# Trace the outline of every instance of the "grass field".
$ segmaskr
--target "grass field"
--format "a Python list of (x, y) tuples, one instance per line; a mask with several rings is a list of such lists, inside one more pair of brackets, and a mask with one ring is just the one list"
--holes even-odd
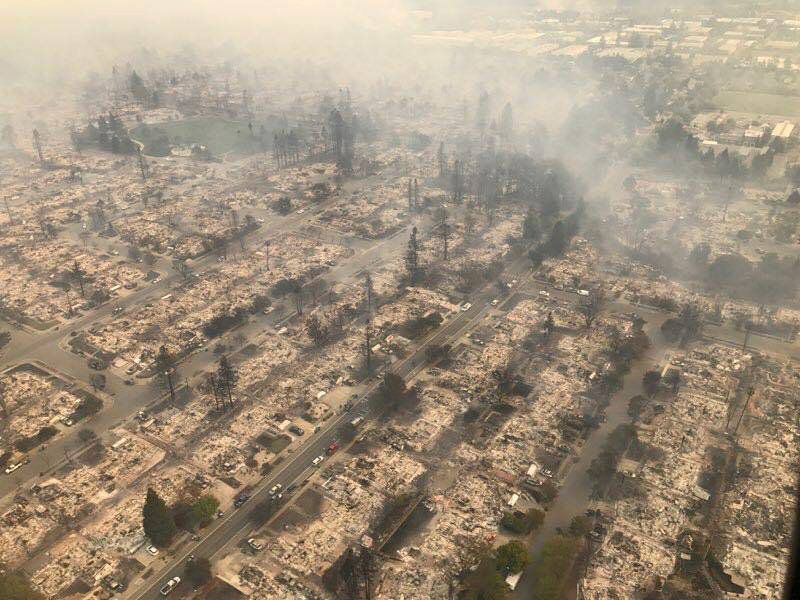
[(800, 117), (800, 96), (788, 96), (764, 93), (736, 91), (723, 91), (714, 98), (714, 102), (718, 107), (731, 112), (753, 113), (759, 115), (776, 115), (790, 117)]
[(143, 143), (147, 149), (157, 138), (166, 135), (171, 145), (201, 144), (207, 147), (213, 155), (218, 157), (231, 152), (237, 154), (252, 154), (264, 150), (258, 137), (261, 125), (266, 129), (265, 144), (267, 149), (271, 149), (273, 132), (281, 127), (277, 119), (253, 121), (253, 135), (250, 134), (247, 121), (237, 121), (218, 118), (199, 118), (137, 126), (131, 133), (132, 138)]

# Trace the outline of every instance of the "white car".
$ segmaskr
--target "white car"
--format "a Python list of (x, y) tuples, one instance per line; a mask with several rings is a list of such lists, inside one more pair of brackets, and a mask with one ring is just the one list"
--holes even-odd
[(11, 474), (22, 466), (22, 463), (15, 463), (10, 465), (5, 469), (5, 473), (7, 474)]
[(153, 556), (158, 555), (159, 551), (154, 545), (149, 545), (147, 548), (147, 552)]
[(541, 290), (540, 292), (539, 290), (539, 296), (547, 298), (549, 298), (550, 294), (545, 290)]
[(302, 208), (297, 210), (297, 214), (304, 214), (305, 210), (306, 209)]
[(257, 552), (263, 549), (263, 547), (264, 547), (262, 542), (254, 538), (249, 538), (247, 542), (251, 549)]
[(279, 494), (279, 493), (282, 489), (283, 486), (281, 484), (277, 484), (271, 488), (269, 492), (270, 497), (274, 497)]
[(324, 456), (322, 455), (315, 457), (312, 462), (313, 466), (318, 466), (324, 460)]
[(166, 596), (172, 592), (173, 590), (181, 581), (180, 577), (176, 576), (168, 581), (161, 587), (160, 592), (162, 596)]
[(461, 307), (461, 311), (465, 312), (469, 310), (472, 306), (472, 304), (468, 302), (465, 302)]
[(589, 296), (589, 291), (584, 289), (578, 289), (576, 293), (580, 296)]
[(499, 304), (499, 300), (495, 298), (495, 299), (492, 300), (491, 303), (492, 306), (497, 306)]

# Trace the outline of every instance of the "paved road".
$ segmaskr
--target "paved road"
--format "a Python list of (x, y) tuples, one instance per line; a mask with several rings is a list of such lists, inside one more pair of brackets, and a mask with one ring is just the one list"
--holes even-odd
[[(133, 585), (125, 596), (134, 600), (159, 597), (159, 588), (171, 578), (177, 576), (182, 577), (188, 555), (211, 558), (229, 542), (237, 543), (249, 536), (253, 526), (250, 517), (251, 507), (268, 497), (269, 490), (279, 482), (285, 489), (291, 484), (305, 479), (314, 457), (324, 454), (327, 447), (337, 436), (336, 432), (359, 412), (368, 420), (380, 413), (380, 407), (368, 407), (365, 398), (377, 389), (380, 382), (376, 381), (349, 412), (338, 415), (326, 424), (322, 430), (310, 438), (296, 453), (289, 456), (279, 471), (266, 477), (256, 488), (250, 500), (239, 509), (235, 509), (217, 522), (213, 529), (200, 541), (183, 550), (147, 582), (139, 586)], [(410, 355), (390, 366), (389, 370), (408, 379), (426, 364), (425, 349), (432, 345), (441, 345), (455, 342), (471, 327), (481, 320), (491, 308), (491, 301), (496, 296), (491, 284), (471, 297), (472, 308), (459, 313), (442, 327), (424, 339)], [(519, 260), (506, 271), (509, 276), (519, 275), (527, 271), (526, 260)], [(188, 583), (174, 592), (179, 598), (183, 590), (188, 593)]]
[(648, 321), (644, 328), (653, 344), (644, 357), (635, 363), (631, 371), (624, 376), (621, 390), (614, 394), (605, 410), (606, 420), (592, 432), (582, 447), (575, 463), (571, 465), (559, 487), (559, 493), (554, 503), (545, 514), (544, 521), (533, 537), (527, 541), (531, 561), (513, 594), (513, 598), (526, 599), (532, 598), (535, 581), (533, 570), (545, 542), (556, 534), (558, 528), (566, 530), (574, 516), (583, 515), (590, 506), (590, 498), (593, 486), (592, 482), (588, 475), (589, 466), (602, 450), (609, 434), (619, 425), (630, 421), (627, 411), (628, 400), (633, 396), (642, 392), (642, 379), (644, 372), (654, 364), (662, 363), (669, 346), (657, 340), (663, 339), (659, 334), (660, 326), (669, 314), (640, 310), (641, 316)]
[[(86, 381), (92, 372), (88, 367), (86, 359), (62, 348), (71, 333), (80, 331), (110, 316), (116, 307), (126, 309), (142, 303), (151, 298), (159, 298), (181, 283), (184, 278), (176, 272), (163, 277), (157, 284), (146, 284), (124, 297), (104, 305), (97, 310), (52, 330), (37, 334), (15, 329), (11, 342), (4, 350), (4, 361), (0, 366), (0, 370), (21, 362), (40, 361), (80, 381)], [(66, 451), (71, 453), (81, 446), (76, 433), (83, 428), (90, 428), (102, 436), (144, 407), (159, 397), (157, 391), (148, 384), (129, 386), (109, 369), (102, 373), (107, 377), (106, 391), (113, 394), (113, 402), (98, 413), (48, 443), (45, 449), (28, 455), (31, 462), (15, 472), (13, 477), (0, 476), (0, 498), (7, 496), (19, 486), (64, 461)], [(286, 217), (278, 218), (268, 231), (263, 226), (247, 237), (249, 241), (270, 239), (297, 229), (312, 215), (294, 213)], [(184, 373), (193, 373), (209, 365), (216, 358), (209, 352), (201, 352), (188, 358), (181, 367)], [(208, 255), (192, 262), (193, 269), (199, 270), (213, 266), (217, 260), (217, 255)], [(260, 319), (260, 323), (268, 323), (276, 318), (271, 316)]]
[[(40, 333), (34, 333), (21, 328), (12, 329), (12, 339), (4, 349), (0, 370), (19, 363), (38, 361), (55, 368), (78, 381), (87, 381), (92, 373), (85, 359), (62, 348), (73, 332), (78, 332), (111, 316), (116, 307), (127, 309), (164, 295), (183, 283), (183, 277), (170, 269), (169, 274), (164, 275), (158, 283), (143, 285), (126, 296), (107, 303), (96, 310), (60, 326)], [(11, 476), (0, 475), (0, 506), (9, 501), (12, 493), (38, 476), (64, 463), (66, 454), (71, 454), (83, 447), (76, 433), (83, 428), (90, 428), (108, 442), (108, 431), (118, 426), (138, 411), (160, 399), (156, 389), (146, 384), (129, 386), (109, 369), (103, 372), (107, 379), (106, 391), (113, 396), (113, 402), (97, 414), (48, 442), (44, 450), (29, 454), (30, 463), (20, 468)], [(324, 279), (331, 282), (340, 282), (355, 278), (358, 273), (394, 256), (406, 241), (407, 227), (388, 239), (374, 243), (368, 249), (357, 253), (323, 275)], [(246, 237), (249, 246), (303, 229), (319, 213), (330, 205), (342, 201), (340, 196), (333, 197), (305, 209), (303, 213), (293, 212), (286, 216), (277, 216), (267, 209), (247, 209), (257, 215), (261, 212), (270, 217), (265, 224)], [(181, 364), (181, 372), (188, 377), (209, 366), (216, 359), (211, 352), (200, 352), (189, 357)], [(267, 316), (256, 316), (241, 332), (247, 335), (255, 333), (285, 317), (288, 313), (276, 312)], [(195, 271), (206, 270), (218, 264), (217, 254), (210, 254), (189, 263)], [(336, 243), (348, 242), (340, 237)], [(361, 187), (368, 184), (366, 180), (360, 182)], [(362, 249), (364, 243), (354, 244)]]

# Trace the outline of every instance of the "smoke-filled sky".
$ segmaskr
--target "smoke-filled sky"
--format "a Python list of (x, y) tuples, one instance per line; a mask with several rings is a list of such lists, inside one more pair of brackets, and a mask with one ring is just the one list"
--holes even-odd
[(224, 59), (237, 52), (283, 57), (358, 50), (358, 46), (385, 43), (395, 36), (407, 37), (414, 20), (414, 13), (397, 0), (293, 0), (289, 2), (270, 0), (68, 0), (4, 0), (0, 5), (0, 78), (5, 81), (59, 79), (92, 71), (105, 71), (110, 64), (131, 62), (133, 53), (142, 49), (161, 57), (189, 46), (200, 55), (206, 54)]

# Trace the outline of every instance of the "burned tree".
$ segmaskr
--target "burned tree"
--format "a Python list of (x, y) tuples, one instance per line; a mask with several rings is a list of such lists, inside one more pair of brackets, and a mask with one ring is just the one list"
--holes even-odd
[(6, 401), (5, 400), (5, 385), (0, 382), (0, 411), (2, 411), (3, 418), (7, 419), (9, 417), (9, 413)]
[(546, 337), (549, 337), (555, 329), (555, 324), (552, 311), (549, 311), (544, 323), (543, 327)]
[(172, 264), (174, 270), (181, 275), (184, 279), (188, 279), (190, 274), (191, 274), (191, 270), (184, 259), (173, 259)]
[(303, 315), (303, 287), (300, 281), (296, 280), (291, 280), (291, 292), (294, 298), (295, 303), (295, 307), (298, 315)]
[(437, 235), (441, 238), (443, 253), (443, 258), (446, 262), (448, 258), (448, 247), (451, 231), (450, 225), (447, 220), (448, 216), (446, 209), (441, 206), (438, 216), (438, 223), (436, 227)]
[(33, 142), (40, 164), (44, 165), (43, 152), (41, 142), (41, 137), (38, 129), (34, 128), (32, 134), (33, 138)]
[(505, 141), (509, 141), (513, 134), (513, 111), (510, 102), (504, 106), (500, 117), (499, 130), (500, 137)]
[(463, 221), (465, 237), (473, 234), (475, 229), (476, 223), (472, 202), (467, 202), (465, 207)]
[(238, 379), (238, 374), (234, 368), (230, 363), (226, 355), (223, 354), (220, 358), (217, 373), (219, 384), (223, 392), (223, 401), (225, 395), (227, 395), (228, 403), (233, 407), (232, 393), (235, 388), (236, 383)]
[(306, 321), (306, 331), (316, 346), (320, 347), (324, 345), (327, 340), (329, 332), (328, 327), (324, 325), (316, 314), (311, 314)]
[(453, 201), (458, 204), (462, 202), (464, 195), (465, 187), (463, 162), (460, 160), (456, 160), (454, 164), (452, 178), (452, 193)]
[(215, 409), (219, 410), (220, 408), (225, 409), (224, 396), (219, 385), (219, 380), (215, 377), (213, 372), (209, 373), (208, 380), (209, 387), (213, 394), (215, 403)]
[(437, 158), (439, 177), (440, 179), (444, 179), (447, 170), (447, 166), (444, 148), (444, 143), (440, 141), (440, 145), (437, 154)]

